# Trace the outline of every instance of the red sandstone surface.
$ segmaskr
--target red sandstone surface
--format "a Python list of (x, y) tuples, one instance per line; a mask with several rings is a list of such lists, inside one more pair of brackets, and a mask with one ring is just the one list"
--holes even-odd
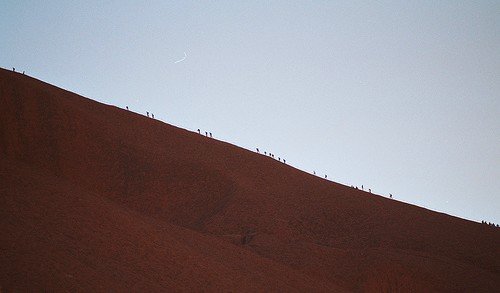
[(401, 292), (498, 292), (500, 285), (500, 229), (435, 212), (344, 186), (303, 172), (265, 156), (125, 110), (96, 102), (24, 75), (0, 69), (0, 291), (204, 291)]

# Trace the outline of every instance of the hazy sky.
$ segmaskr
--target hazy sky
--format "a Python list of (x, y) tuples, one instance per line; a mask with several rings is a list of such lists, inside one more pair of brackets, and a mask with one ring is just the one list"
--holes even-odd
[(35, 77), (93, 99), (144, 113), (149, 111), (162, 121), (191, 130), (199, 129), (211, 131), (216, 138), (253, 150), (256, 146), (284, 158), (292, 165), (344, 184), (362, 186), (382, 195), (393, 194), (396, 199), (468, 219), (500, 222), (500, 1), (361, 1), (269, 2), (247, 1), (210, 2), (122, 1), (16, 1), (2, 0), (0, 4), (0, 67), (17, 69)]

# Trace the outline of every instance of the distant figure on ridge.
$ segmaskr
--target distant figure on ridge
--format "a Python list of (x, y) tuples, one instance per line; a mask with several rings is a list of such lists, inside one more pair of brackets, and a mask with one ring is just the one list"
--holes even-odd
[(22, 73), (24, 76), (25, 72), (25, 71), (23, 71)]
[(13, 72), (15, 72), (15, 68), (13, 66)]
[(126, 110), (129, 110), (129, 108), (130, 107), (126, 106)]
[(267, 152), (265, 151), (264, 152), (264, 153), (267, 157)]
[(369, 193), (371, 193), (371, 189), (369, 189)]
[(147, 112), (147, 117), (149, 117), (149, 112)]
[(210, 138), (212, 138), (212, 133), (210, 131), (209, 136), (210, 134)]
[(364, 186), (362, 184), (361, 188), (362, 186), (362, 190), (364, 190)]
[(155, 114), (151, 113), (152, 118), (154, 119), (154, 115)]
[(205, 131), (205, 134), (208, 138), (208, 133), (209, 132)]
[(284, 159), (283, 158), (283, 163), (287, 164), (286, 163), (286, 160)]
[(256, 148), (256, 150), (259, 154), (260, 153), (259, 150), (259, 148)]
[(313, 174), (316, 175), (316, 173), (317, 172), (313, 171)]
[(198, 133), (201, 134), (200, 129), (197, 129)]
[(392, 199), (393, 195), (391, 193), (389, 194), (391, 199)]
[(327, 179), (327, 175), (325, 173), (325, 179)]

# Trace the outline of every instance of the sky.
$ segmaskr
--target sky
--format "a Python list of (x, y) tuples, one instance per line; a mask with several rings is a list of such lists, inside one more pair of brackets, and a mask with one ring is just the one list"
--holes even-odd
[(211, 131), (216, 138), (250, 150), (258, 148), (286, 159), (287, 163), (309, 173), (315, 172), (339, 183), (367, 188), (383, 196), (393, 193), (395, 199), (470, 220), (500, 223), (500, 1), (492, 1), (147, 1), (34, 1), (2, 0), (0, 4), (0, 67), (17, 69), (39, 79), (106, 104), (110, 104), (141, 113), (152, 112), (158, 120), (189, 130)]

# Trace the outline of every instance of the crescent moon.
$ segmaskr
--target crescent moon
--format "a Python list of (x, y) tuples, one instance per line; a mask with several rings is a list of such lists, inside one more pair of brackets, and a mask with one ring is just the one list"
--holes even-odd
[(185, 51), (184, 53), (184, 57), (181, 59), (174, 62), (174, 63), (178, 63), (184, 61), (187, 57), (187, 55)]

